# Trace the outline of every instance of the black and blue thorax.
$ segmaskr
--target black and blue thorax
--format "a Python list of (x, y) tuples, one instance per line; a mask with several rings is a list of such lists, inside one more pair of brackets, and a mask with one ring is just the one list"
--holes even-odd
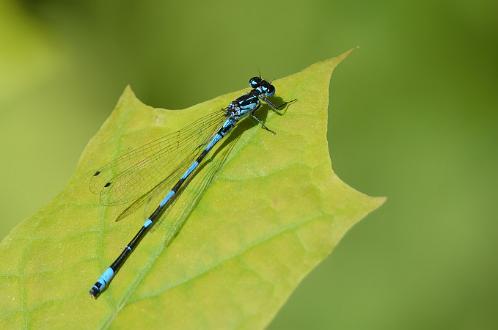
[(254, 77), (250, 79), (250, 84), (253, 89), (247, 93), (234, 100), (228, 105), (226, 109), (226, 113), (227, 117), (232, 117), (236, 121), (255, 111), (260, 107), (261, 103), (261, 99), (265, 100), (265, 99), (274, 95), (275, 89), (273, 85), (266, 81), (258, 77)]

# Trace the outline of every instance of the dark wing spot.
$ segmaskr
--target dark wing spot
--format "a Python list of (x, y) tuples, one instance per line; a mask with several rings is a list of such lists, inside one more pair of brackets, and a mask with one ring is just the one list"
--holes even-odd
[(108, 182), (103, 186), (107, 188), (108, 187), (111, 185), (111, 182)]
[(100, 171), (96, 171), (94, 175), (94, 176), (98, 176), (101, 172)]

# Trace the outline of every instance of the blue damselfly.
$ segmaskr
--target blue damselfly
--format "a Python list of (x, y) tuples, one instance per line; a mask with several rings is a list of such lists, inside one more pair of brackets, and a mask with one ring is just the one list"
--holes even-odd
[[(189, 181), (200, 168), (203, 161), (217, 143), (227, 136), (242, 119), (250, 117), (256, 121), (265, 129), (275, 134), (255, 113), (264, 101), (274, 111), (279, 111), (292, 101), (276, 105), (269, 99), (275, 95), (275, 86), (259, 77), (254, 77), (249, 80), (251, 90), (233, 101), (221, 111), (211, 113), (195, 121), (185, 128), (148, 143), (121, 156), (92, 173), (90, 188), (93, 192), (99, 194), (101, 203), (107, 205), (116, 205), (129, 201), (133, 202), (117, 217), (119, 221), (152, 200), (150, 196), (155, 196), (162, 192), (167, 192), (143, 225), (117, 258), (104, 272), (90, 290), (90, 294), (96, 298), (103, 292), (130, 255), (151, 228), (172, 205), (182, 191), (188, 188)], [(221, 166), (238, 138), (234, 138), (215, 159), (201, 186), (206, 188), (217, 169)], [(178, 221), (169, 228), (169, 235), (172, 239), (181, 227), (182, 221)], [(198, 198), (202, 189), (194, 195), (193, 199)]]

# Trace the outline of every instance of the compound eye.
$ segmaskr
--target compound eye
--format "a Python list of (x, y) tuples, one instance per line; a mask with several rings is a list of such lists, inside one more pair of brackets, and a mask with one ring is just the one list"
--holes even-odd
[(259, 77), (252, 77), (249, 81), (250, 86), (253, 88), (255, 88), (259, 86), (262, 81), (263, 80)]
[(272, 85), (270, 85), (267, 87), (266, 94), (268, 97), (272, 97), (275, 93), (275, 87)]

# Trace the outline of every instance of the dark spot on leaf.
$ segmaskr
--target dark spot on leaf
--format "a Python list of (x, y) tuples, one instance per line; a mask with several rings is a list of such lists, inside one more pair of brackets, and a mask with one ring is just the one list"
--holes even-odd
[(109, 187), (111, 184), (111, 182), (107, 182), (104, 186), (105, 187)]
[(101, 172), (100, 171), (96, 171), (94, 175), (94, 176), (98, 176)]

